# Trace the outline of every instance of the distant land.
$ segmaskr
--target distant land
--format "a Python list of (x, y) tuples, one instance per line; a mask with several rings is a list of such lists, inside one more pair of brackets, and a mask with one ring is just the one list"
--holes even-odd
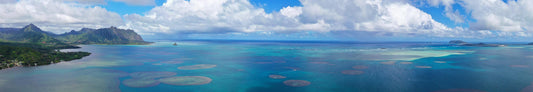
[(475, 44), (466, 42), (461, 40), (452, 40), (450, 41), (449, 42), (449, 43), (454, 45), (461, 46), (469, 46), (484, 47), (503, 47), (506, 45), (500, 44), (493, 44), (479, 43)]
[(8, 68), (12, 67), (21, 66), (34, 66), (52, 64), (50, 63), (55, 63), (63, 61), (69, 61), (77, 59), (81, 59), (81, 58), (89, 55), (92, 53), (84, 52), (60, 52), (54, 48), (65, 48), (63, 47), (54, 47), (46, 46), (39, 44), (28, 43), (6, 42), (0, 42), (0, 69)]
[(70, 44), (107, 44), (111, 45), (118, 44), (124, 44), (139, 45), (150, 44), (151, 42), (144, 41), (142, 37), (132, 30), (119, 29), (115, 27), (97, 29), (83, 28), (79, 31), (75, 31), (67, 32), (63, 34), (56, 34), (44, 31), (32, 24), (30, 24), (21, 29), (19, 28), (0, 28), (0, 41), (9, 42), (17, 42), (32, 43), (36, 43), (44, 45), (63, 45), (67, 46)]
[(115, 27), (109, 27), (111, 28), (92, 29), (88, 28), (84, 28), (79, 31), (73, 31), (62, 34), (57, 35), (53, 36), (58, 39), (67, 43), (74, 44), (127, 44), (140, 45), (149, 44), (152, 42), (148, 42), (144, 41), (142, 37), (132, 30), (119, 29)]
[(24, 43), (28, 43), (40, 45), (44, 46), (46, 48), (60, 49), (73, 48), (79, 48), (79, 47), (65, 43), (65, 42), (58, 40), (52, 37), (53, 34), (48, 32), (43, 31), (39, 28), (32, 24), (30, 24), (21, 29), (13, 28), (2, 28), (6, 30), (0, 30), (0, 41), (3, 42), (9, 42)]
[(59, 52), (58, 49), (62, 49), (81, 48), (76, 45), (78, 44), (109, 44), (107, 45), (121, 44), (142, 45), (151, 43), (143, 40), (141, 36), (136, 33), (132, 30), (119, 29), (115, 27), (96, 29), (84, 28), (79, 31), (73, 31), (62, 34), (56, 34), (44, 31), (32, 24), (30, 24), (22, 28), (0, 28), (0, 69), (8, 68), (18, 66), (32, 66), (43, 65), (65, 61), (80, 59), (91, 54), (87, 52)]

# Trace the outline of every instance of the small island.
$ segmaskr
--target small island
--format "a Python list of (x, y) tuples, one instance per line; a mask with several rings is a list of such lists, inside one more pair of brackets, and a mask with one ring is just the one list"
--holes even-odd
[(503, 47), (506, 45), (500, 44), (494, 44), (478, 43), (471, 43), (465, 42), (461, 40), (453, 40), (449, 41), (449, 44), (460, 46), (468, 46), (483, 47)]

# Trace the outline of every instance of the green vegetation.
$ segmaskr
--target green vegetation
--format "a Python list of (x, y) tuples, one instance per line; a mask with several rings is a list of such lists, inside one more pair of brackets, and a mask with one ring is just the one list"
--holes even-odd
[(140, 45), (149, 44), (152, 42), (147, 42), (142, 39), (142, 37), (132, 30), (119, 29), (115, 27), (96, 29), (83, 28), (82, 30), (78, 31), (73, 31), (59, 35), (43, 31), (35, 25), (31, 24), (20, 29), (16, 28), (0, 28), (0, 41), (7, 42), (14, 42), (33, 43), (41, 45), (50, 47), (65, 48), (72, 48), (77, 47), (69, 44), (121, 44)]
[(73, 44), (125, 44), (142, 45), (151, 43), (149, 42), (145, 42), (140, 35), (139, 35), (132, 30), (129, 30), (119, 29), (115, 27), (110, 27), (112, 28), (93, 29), (85, 28), (79, 31), (74, 31), (56, 36), (57, 39), (62, 40), (65, 42)]
[(53, 48), (48, 47), (50, 46), (45, 46), (37, 44), (23, 43), (16, 43), (0, 42), (0, 69), (2, 69), (17, 66), (30, 66), (43, 65), (60, 62), (63, 61), (69, 61), (82, 58), (83, 57), (90, 55), (90, 53), (86, 52), (61, 52), (57, 51)]
[(43, 31), (39, 28), (32, 24), (28, 25), (23, 28), (18, 30), (2, 31), (0, 33), (0, 41), (6, 42), (10, 42), (29, 43), (36, 44), (41, 46), (54, 48), (56, 49), (75, 48), (79, 48), (79, 47), (68, 44), (56, 39), (49, 35), (54, 35), (51, 33), (45, 32)]
[(90, 55), (88, 52), (60, 52), (56, 49), (81, 48), (70, 44), (137, 44), (135, 45), (144, 44), (152, 43), (143, 40), (140, 35), (139, 35), (132, 30), (119, 29), (115, 27), (98, 29), (94, 29), (84, 28), (79, 31), (72, 31), (68, 33), (58, 35), (43, 31), (35, 25), (31, 24), (21, 28), (0, 28), (0, 69), (18, 66), (29, 66), (44, 65), (64, 61), (68, 61), (78, 59)]
[(32, 24), (31, 24), (21, 29), (11, 28), (0, 30), (0, 69), (2, 69), (17, 66), (30, 66), (43, 65), (65, 61), (69, 61), (77, 59), (90, 55), (90, 53), (86, 52), (60, 52), (56, 50), (59, 49), (80, 48), (80, 47), (68, 44), (54, 38), (53, 39), (54, 34), (42, 31), (41, 29)]

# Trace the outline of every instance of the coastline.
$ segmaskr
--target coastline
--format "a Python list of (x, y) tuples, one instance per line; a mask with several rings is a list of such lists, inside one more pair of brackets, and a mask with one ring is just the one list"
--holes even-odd
[(14, 67), (35, 66), (46, 65), (60, 62), (76, 60), (91, 55), (91, 54), (92, 53), (79, 51), (75, 52), (62, 52), (59, 50), (64, 49), (78, 49), (82, 47), (77, 46), (61, 47), (45, 46), (37, 44), (23, 43), (17, 43), (1, 42), (0, 47), (0, 56), (2, 57), (0, 60), (0, 69), (10, 68)]

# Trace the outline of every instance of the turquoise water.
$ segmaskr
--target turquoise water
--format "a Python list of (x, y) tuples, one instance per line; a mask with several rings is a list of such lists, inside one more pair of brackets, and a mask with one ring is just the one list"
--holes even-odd
[[(186, 41), (178, 42), (179, 46), (172, 46), (172, 42), (158, 42), (154, 44), (145, 46), (127, 45), (84, 45), (79, 49), (62, 51), (87, 51), (94, 54), (79, 60), (35, 67), (22, 67), (0, 70), (0, 92), (115, 92), (119, 91), (128, 92), (264, 92), (430, 92), (477, 91), (500, 92), (530, 92), (533, 88), (532, 84), (533, 80), (533, 46), (483, 47), (461, 47), (442, 45), (445, 43), (334, 43), (282, 42), (257, 42), (205, 41)], [(208, 78), (212, 81), (197, 79), (188, 79), (187, 83), (200, 83), (192, 85), (178, 85), (170, 83), (158, 82), (164, 77), (202, 76)], [(311, 84), (298, 87), (288, 86), (283, 83), (287, 80), (305, 80)], [(280, 75), (286, 77), (281, 79), (269, 78), (269, 75)], [(136, 80), (131, 83), (125, 80)]]

